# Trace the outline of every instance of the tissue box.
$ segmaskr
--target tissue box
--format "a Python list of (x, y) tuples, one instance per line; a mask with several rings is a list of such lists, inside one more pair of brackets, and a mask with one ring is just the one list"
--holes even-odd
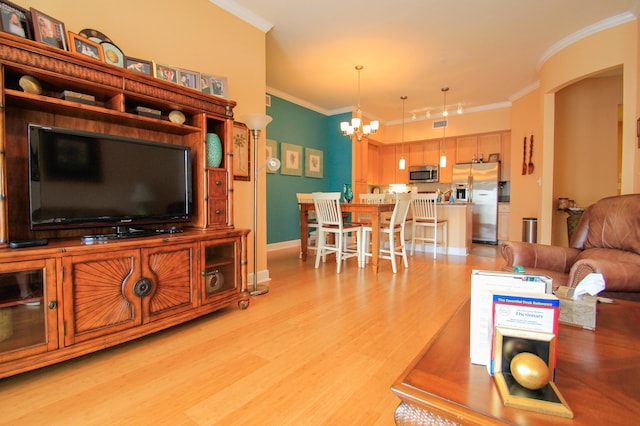
[(577, 299), (571, 298), (572, 293), (572, 289), (564, 286), (560, 286), (555, 293), (560, 302), (560, 307), (559, 322), (565, 324), (581, 327), (591, 330), (595, 330), (596, 326), (596, 313), (597, 297), (591, 296), (587, 294)]

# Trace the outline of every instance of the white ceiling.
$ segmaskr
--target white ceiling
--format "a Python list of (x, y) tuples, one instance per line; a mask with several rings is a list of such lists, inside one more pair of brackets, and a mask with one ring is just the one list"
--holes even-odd
[(419, 119), (430, 109), (435, 116), (441, 112), (443, 104), (442, 86), (448, 86), (447, 104), (453, 107), (460, 103), (467, 112), (504, 106), (537, 87), (539, 66), (557, 50), (595, 32), (636, 19), (639, 0), (283, 0), (210, 0), (266, 32), (266, 84), (271, 93), (328, 115), (352, 110), (357, 103), (358, 76), (355, 65), (364, 65), (361, 75), (361, 107), (365, 114), (389, 124), (402, 120), (402, 95), (406, 95), (405, 118), (417, 111)]

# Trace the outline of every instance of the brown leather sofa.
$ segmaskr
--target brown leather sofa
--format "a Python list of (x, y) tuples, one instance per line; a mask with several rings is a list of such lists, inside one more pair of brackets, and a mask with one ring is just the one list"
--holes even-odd
[(582, 216), (568, 247), (553, 246), (531, 243), (509, 241), (502, 244), (501, 252), (506, 262), (504, 271), (512, 271), (515, 265), (523, 266), (526, 273), (547, 275), (553, 278), (553, 287), (563, 286), (574, 287), (589, 273), (602, 273), (607, 288), (599, 295), (609, 297), (623, 299), (640, 300), (640, 193), (619, 196), (609, 197), (600, 200), (587, 208)]

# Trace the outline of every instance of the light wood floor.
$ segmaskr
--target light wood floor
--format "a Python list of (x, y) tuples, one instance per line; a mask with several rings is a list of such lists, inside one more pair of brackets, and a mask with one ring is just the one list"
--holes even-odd
[(392, 274), (389, 262), (384, 260), (377, 276), (368, 269), (357, 269), (354, 258), (348, 261), (340, 275), (335, 275), (335, 262), (328, 262), (316, 270), (312, 260), (301, 263), (296, 250), (283, 250), (269, 254), (269, 266), (272, 279), (269, 294), (253, 297), (249, 309), (228, 308), (190, 323), (84, 357), (13, 377), (0, 380), (0, 424), (31, 425), (392, 425), (394, 411), (399, 402), (389, 388), (438, 330), (469, 295), (470, 269), (496, 269), (503, 264), (496, 256), (496, 247), (479, 245), (466, 257), (440, 255), (434, 262), (432, 255), (416, 253), (406, 271), (401, 265), (397, 275)]

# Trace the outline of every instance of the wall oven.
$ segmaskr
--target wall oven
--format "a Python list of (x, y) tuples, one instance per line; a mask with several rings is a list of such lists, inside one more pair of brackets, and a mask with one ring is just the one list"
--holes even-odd
[(421, 166), (409, 166), (409, 183), (432, 182), (439, 182), (439, 165), (423, 165)]

